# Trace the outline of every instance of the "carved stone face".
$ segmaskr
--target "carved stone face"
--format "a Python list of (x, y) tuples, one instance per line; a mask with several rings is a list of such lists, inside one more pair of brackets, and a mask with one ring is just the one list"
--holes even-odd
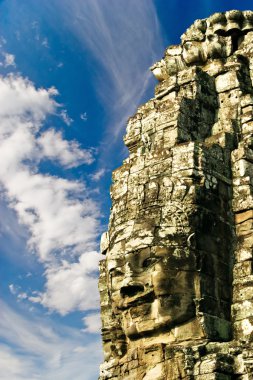
[(142, 335), (154, 335), (165, 328), (166, 332), (176, 325), (183, 323), (194, 317), (195, 313), (195, 308), (193, 300), (195, 298), (194, 283), (194, 270), (193, 272), (194, 261), (187, 250), (175, 248), (171, 251), (164, 247), (154, 247), (158, 249), (152, 253), (149, 248), (143, 249), (127, 254), (123, 257), (114, 259), (109, 257), (108, 264), (109, 273), (108, 279), (113, 311), (120, 316), (122, 327), (124, 332), (130, 339), (134, 339)]

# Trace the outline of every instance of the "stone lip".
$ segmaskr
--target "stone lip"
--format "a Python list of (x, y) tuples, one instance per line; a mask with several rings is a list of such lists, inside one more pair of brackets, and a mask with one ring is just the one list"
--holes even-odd
[[(119, 310), (123, 310), (127, 309), (132, 306), (135, 306), (142, 303), (146, 301), (150, 302), (150, 301), (154, 300), (155, 297), (154, 292), (153, 290), (144, 290), (144, 289), (143, 285), (138, 285), (138, 287), (139, 291), (140, 289), (142, 290), (141, 294), (133, 295), (123, 295), (123, 299), (124, 298), (118, 306), (118, 307)], [(125, 291), (124, 287), (122, 288), (123, 292)]]

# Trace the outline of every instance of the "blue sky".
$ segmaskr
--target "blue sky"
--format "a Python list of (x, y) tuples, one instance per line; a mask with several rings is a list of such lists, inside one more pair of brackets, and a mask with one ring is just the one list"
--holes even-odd
[(97, 288), (99, 235), (106, 229), (110, 205), (109, 190), (112, 170), (121, 164), (127, 153), (122, 141), (127, 119), (135, 112), (137, 106), (153, 96), (155, 81), (148, 68), (162, 57), (166, 45), (180, 43), (180, 36), (196, 18), (204, 18), (215, 12), (233, 9), (251, 9), (251, 1), (186, 0), (142, 0), (0, 0), (0, 196), (0, 380), (59, 380), (93, 380), (97, 378), (99, 364), (102, 360), (102, 350), (99, 332), (99, 302)]

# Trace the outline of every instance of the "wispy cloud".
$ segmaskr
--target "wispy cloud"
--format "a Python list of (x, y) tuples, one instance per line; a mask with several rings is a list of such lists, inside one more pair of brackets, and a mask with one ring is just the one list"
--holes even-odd
[(0, 36), (0, 48), (2, 48), (5, 44), (6, 46), (7, 41), (6, 40), (3, 36)]
[(49, 47), (48, 39), (45, 37), (42, 42), (41, 45), (46, 48), (48, 49)]
[[(97, 336), (93, 336), (92, 342), (87, 341), (82, 333), (76, 329), (72, 328), (67, 328), (62, 325), (58, 326), (49, 319), (43, 320), (30, 315), (24, 316), (7, 306), (5, 302), (0, 301), (1, 314), (0, 323), (0, 335), (5, 343), (0, 343), (0, 376), (1, 380), (23, 380), (27, 379), (32, 380), (68, 380), (71, 378), (78, 380), (82, 380), (85, 372), (85, 380), (92, 380), (97, 377), (98, 369), (98, 365), (101, 360), (101, 355), (100, 342)], [(89, 358), (89, 363), (82, 359), (87, 355)]]
[(71, 32), (81, 42), (80, 47), (87, 48), (96, 60), (100, 68), (96, 75), (96, 87), (99, 95), (110, 116), (110, 139), (112, 143), (112, 134), (116, 138), (121, 132), (128, 117), (132, 114), (150, 85), (151, 74), (149, 72), (149, 66), (160, 57), (163, 51), (163, 42), (155, 7), (152, 0), (141, 1), (129, 0), (111, 0), (109, 6), (107, 1), (93, 0), (74, 0), (70, 2), (66, 0), (59, 2), (54, 0), (50, 4), (51, 10), (60, 9), (60, 14), (64, 19)]
[[(45, 292), (39, 296), (41, 303), (52, 310), (57, 310), (62, 314), (74, 310), (85, 310), (90, 308), (91, 302), (85, 300), (93, 288), (96, 294), (95, 281), (90, 270), (90, 263), (85, 264), (85, 259), (97, 265), (97, 254), (93, 252), (93, 256), (89, 252), (96, 247), (99, 211), (96, 203), (89, 198), (85, 184), (77, 181), (72, 181), (48, 174), (39, 174), (39, 165), (42, 160), (52, 160), (67, 168), (74, 167), (84, 163), (89, 164), (93, 161), (92, 151), (81, 149), (77, 142), (64, 140), (62, 134), (51, 128), (42, 132), (47, 115), (56, 113), (59, 106), (53, 98), (58, 93), (54, 88), (48, 89), (36, 89), (32, 82), (13, 74), (6, 77), (0, 77), (0, 159), (2, 163), (0, 169), (0, 185), (10, 206), (17, 214), (20, 223), (28, 228), (30, 235), (28, 242), (30, 250), (34, 252), (46, 269), (46, 281)], [(60, 291), (65, 286), (66, 292), (59, 297)], [(68, 298), (64, 307), (64, 295)], [(78, 287), (76, 277), (80, 279)]]
[(80, 119), (84, 121), (87, 121), (88, 119), (87, 113), (85, 112), (81, 114), (80, 115)]
[(101, 168), (94, 173), (90, 175), (91, 179), (94, 181), (98, 181), (105, 175), (106, 171), (106, 169), (105, 168)]
[(16, 66), (15, 61), (15, 56), (13, 54), (5, 53), (7, 52), (3, 53), (4, 59), (3, 67), (4, 65), (4, 67), (13, 66), (15, 67)]
[(64, 110), (61, 111), (60, 114), (62, 118), (66, 125), (70, 126), (73, 122), (73, 119), (71, 119), (67, 112), (68, 111), (64, 109)]

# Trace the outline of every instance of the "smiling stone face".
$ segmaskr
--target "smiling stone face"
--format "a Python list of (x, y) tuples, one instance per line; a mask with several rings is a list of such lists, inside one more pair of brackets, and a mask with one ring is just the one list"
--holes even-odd
[[(231, 228), (225, 221), (228, 211), (230, 194), (226, 185), (220, 182), (217, 188), (218, 178), (210, 176), (210, 168), (220, 171), (222, 176), (226, 175), (223, 152), (217, 143), (213, 146), (189, 142), (163, 151), (161, 158), (155, 149), (152, 165), (147, 158), (145, 168), (142, 161), (134, 166), (139, 157), (134, 156), (130, 166), (128, 161), (114, 173), (115, 181), (111, 189), (113, 201), (109, 230), (105, 233), (101, 243), (101, 252), (106, 254), (100, 278), (100, 288), (103, 326), (102, 333), (106, 360), (123, 358), (141, 345), (145, 347), (154, 344), (174, 344), (203, 339), (228, 339), (230, 326), (229, 317), (231, 269), (229, 261)], [(128, 182), (128, 189), (126, 194), (123, 185)]]
[(195, 273), (191, 270), (194, 263), (194, 259), (186, 249), (177, 249), (171, 250), (164, 247), (152, 247), (152, 249), (146, 248), (125, 255), (120, 259), (109, 258), (108, 263), (109, 272), (108, 277), (108, 285), (111, 296), (112, 306), (115, 313), (121, 315), (122, 328), (128, 338), (133, 339), (145, 334), (153, 335), (164, 329), (168, 330), (174, 326), (190, 319), (195, 316), (195, 308), (193, 300), (195, 295), (194, 284)]

